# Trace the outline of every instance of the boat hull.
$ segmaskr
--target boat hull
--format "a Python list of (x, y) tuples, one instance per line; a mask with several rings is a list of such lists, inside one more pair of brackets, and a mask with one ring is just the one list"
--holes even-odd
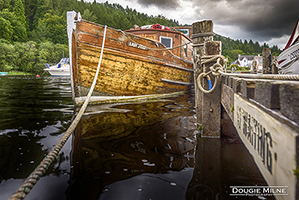
[(278, 56), (279, 68), (283, 74), (288, 74), (290, 73), (295, 74), (299, 74), (299, 62), (298, 58), (299, 50), (299, 43), (297, 43), (293, 45), (286, 49)]
[(8, 74), (8, 72), (0, 72), (0, 76), (3, 76)]
[[(162, 44), (152, 40), (111, 28), (107, 28), (107, 31), (103, 56), (97, 81), (93, 94), (99, 96), (129, 96), (159, 94), (172, 93), (187, 90), (193, 85), (193, 63), (177, 56), (169, 50), (165, 50)], [(93, 81), (98, 66), (103, 38), (104, 26), (82, 20), (76, 23), (76, 28), (72, 33), (71, 48), (71, 71), (72, 75), (74, 98), (79, 97), (86, 96)]]
[(51, 76), (66, 77), (70, 77), (70, 71), (69, 67), (66, 67), (62, 68), (50, 68), (44, 69), (44, 70), (49, 72)]

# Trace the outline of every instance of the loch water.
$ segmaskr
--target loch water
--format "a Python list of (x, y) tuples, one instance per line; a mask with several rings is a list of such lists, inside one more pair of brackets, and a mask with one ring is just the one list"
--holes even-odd
[[(66, 143), (58, 157), (40, 179), (25, 199), (32, 200), (94, 199), (105, 200), (179, 200), (217, 199), (236, 199), (231, 195), (231, 186), (262, 186), (266, 185), (252, 158), (234, 131), (228, 119), (223, 119), (223, 136), (219, 139), (200, 138), (200, 133), (197, 129), (194, 99), (194, 90), (190, 89), (186, 94), (176, 97), (153, 101), (133, 103), (120, 103), (89, 106), (73, 134)], [(23, 76), (2, 76), (0, 80), (0, 199), (8, 199), (20, 186), (23, 182), (60, 139), (68, 128), (77, 109), (72, 104), (70, 78)], [(242, 197), (242, 199), (264, 199), (256, 197)]]

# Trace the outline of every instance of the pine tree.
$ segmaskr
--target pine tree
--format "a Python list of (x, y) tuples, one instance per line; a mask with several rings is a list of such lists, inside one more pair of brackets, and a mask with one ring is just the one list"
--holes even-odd
[(0, 39), (4, 39), (10, 41), (12, 40), (13, 30), (13, 28), (9, 20), (3, 19), (5, 18), (0, 17)]
[(2, 11), (4, 9), (11, 9), (11, 0), (0, 0), (0, 11)]
[(26, 19), (25, 12), (23, 4), (21, 0), (16, 0), (14, 6), (13, 11), (18, 20), (25, 26), (26, 30), (23, 34), (24, 34), (23, 39), (24, 37), (27, 41), (29, 28), (28, 23)]
[(37, 8), (35, 14), (33, 18), (33, 29), (36, 29), (37, 28), (39, 19), (42, 19), (46, 13), (46, 9), (44, 4), (44, 0), (37, 0), (37, 4), (36, 6)]
[(28, 22), (29, 30), (30, 31), (32, 31), (34, 27), (33, 26), (34, 16), (36, 12), (37, 8), (37, 0), (26, 0), (25, 3), (25, 14)]

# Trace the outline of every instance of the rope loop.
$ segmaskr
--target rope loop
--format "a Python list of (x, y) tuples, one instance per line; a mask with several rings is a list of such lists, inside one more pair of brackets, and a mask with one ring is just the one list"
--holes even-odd
[(215, 81), (213, 87), (211, 89), (207, 90), (204, 89), (201, 83), (201, 81), (204, 77), (208, 77), (208, 79), (210, 79), (209, 75), (206, 73), (202, 73), (198, 76), (197, 80), (198, 86), (202, 92), (206, 93), (210, 93), (214, 91), (218, 82), (218, 76), (215, 77)]
[[(201, 64), (206, 64), (214, 61), (217, 60), (210, 68), (210, 71), (206, 73), (201, 73), (197, 78), (197, 84), (200, 90), (205, 93), (212, 93), (215, 89), (218, 83), (218, 80), (221, 74), (223, 66), (223, 65), (220, 64), (221, 60), (223, 64), (225, 63), (225, 59), (224, 56), (220, 55), (214, 55), (210, 56), (203, 56), (202, 59), (208, 59), (206, 60), (201, 62)], [(212, 88), (209, 87), (209, 90), (204, 89), (201, 83), (203, 79), (203, 78), (207, 77), (207, 78), (210, 84), (211, 77), (210, 79), (209, 74), (212, 74), (215, 78), (214, 84)]]

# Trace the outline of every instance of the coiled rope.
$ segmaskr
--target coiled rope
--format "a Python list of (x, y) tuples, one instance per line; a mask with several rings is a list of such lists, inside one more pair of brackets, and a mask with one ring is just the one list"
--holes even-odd
[(70, 126), (60, 140), (50, 152), (42, 161), (39, 165), (29, 176), (19, 188), (9, 199), (10, 200), (15, 200), (24, 199), (26, 196), (31, 190), (36, 183), (40, 178), (46, 171), (51, 163), (57, 158), (60, 151), (72, 133), (75, 129), (82, 116), (85, 111), (88, 104), (94, 88), (95, 87), (101, 64), (104, 47), (107, 26), (105, 24), (104, 35), (102, 45), (102, 47), (100, 57), (97, 69), (93, 82), (86, 99), (80, 110)]
[[(211, 56), (202, 56), (201, 59), (207, 59), (203, 61), (202, 60), (201, 64), (205, 64), (216, 60), (218, 61), (212, 65), (209, 72), (205, 73), (204, 72), (197, 76), (196, 81), (198, 86), (202, 92), (206, 93), (210, 93), (214, 91), (217, 85), (219, 77), (220, 77), (221, 73), (222, 66), (220, 63), (221, 59), (224, 64), (225, 59), (224, 56), (220, 55), (215, 55)], [(206, 76), (209, 82), (209, 90), (204, 89), (201, 83), (202, 79), (205, 78)], [(211, 79), (208, 75), (212, 73), (213, 76), (214, 74), (215, 80), (213, 87), (210, 86), (211, 82), (210, 83)]]
[[(215, 55), (211, 56), (202, 56), (201, 58), (202, 60), (207, 59), (207, 60), (201, 62), (201, 64), (205, 64), (216, 60), (218, 61), (210, 67), (210, 71), (206, 73), (204, 72), (198, 75), (197, 74), (196, 82), (201, 91), (205, 93), (209, 93), (213, 92), (216, 87), (218, 80), (221, 75), (238, 77), (242, 78), (255, 79), (263, 79), (280, 80), (284, 80), (299, 81), (299, 75), (295, 75), (275, 74), (242, 74), (230, 73), (226, 73), (222, 71), (223, 66), (221, 64), (220, 65), (221, 59), (223, 64), (225, 63), (225, 59), (224, 56), (220, 55)], [(209, 87), (209, 90), (204, 89), (201, 83), (202, 79), (206, 77), (207, 77), (208, 81), (210, 81), (211, 80), (209, 76), (212, 72), (212, 74), (215, 77), (215, 81), (213, 87)]]

